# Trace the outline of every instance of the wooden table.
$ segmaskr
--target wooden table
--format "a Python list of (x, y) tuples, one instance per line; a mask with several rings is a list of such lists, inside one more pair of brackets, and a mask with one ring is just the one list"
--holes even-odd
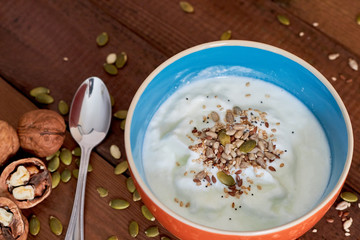
[[(248, 1), (242, 0), (213, 1), (190, 0), (196, 11), (191, 14), (183, 12), (179, 6), (179, 1), (169, 0), (154, 1), (134, 0), (72, 0), (44, 1), (19, 0), (17, 1), (1, 1), (0, 16), (0, 118), (16, 126), (20, 115), (29, 110), (37, 108), (44, 108), (56, 110), (58, 101), (63, 99), (69, 104), (79, 84), (89, 76), (97, 76), (104, 80), (115, 99), (113, 111), (127, 109), (136, 90), (149, 73), (161, 63), (173, 55), (185, 49), (201, 43), (218, 40), (223, 32), (231, 30), (233, 39), (258, 41), (276, 46), (291, 52), (307, 61), (320, 71), (336, 89), (342, 98), (349, 112), (353, 126), (355, 142), (355, 148), (352, 166), (344, 189), (360, 194), (360, 87), (359, 71), (352, 70), (347, 63), (350, 57), (360, 63), (360, 25), (356, 23), (356, 17), (360, 12), (360, 1), (344, 0), (311, 1), (301, 0)], [(126, 159), (124, 147), (124, 132), (120, 128), (120, 121), (113, 119), (109, 134), (103, 143), (97, 147), (91, 157), (91, 163), (94, 169), (88, 176), (85, 212), (86, 239), (104, 239), (115, 234), (121, 239), (131, 239), (126, 228), (131, 220), (136, 220), (140, 226), (140, 233), (137, 239), (146, 239), (144, 231), (148, 226), (159, 225), (161, 234), (177, 239), (156, 222), (151, 222), (143, 218), (140, 209), (142, 202), (132, 202), (132, 196), (125, 187), (125, 179), (129, 176), (128, 172), (119, 176), (113, 174), (114, 165)], [(34, 213), (41, 219), (41, 232), (35, 237), (29, 235), (29, 239), (63, 239), (71, 211), (76, 182), (74, 178), (68, 184), (61, 183), (45, 201), (33, 209), (23, 211), (27, 217)], [(320, 222), (300, 239), (360, 239), (360, 209), (356, 203), (348, 210), (355, 223), (351, 227), (351, 236), (345, 238), (341, 220), (334, 206)], [(128, 56), (128, 64), (115, 76), (111, 76), (104, 72), (102, 66), (108, 53), (125, 51)], [(38, 104), (29, 94), (29, 90), (38, 86), (50, 87), (55, 103), (48, 105)], [(58, 217), (64, 225), (64, 233), (58, 238), (49, 231), (48, 220), (50, 214)], [(132, 203), (127, 210), (114, 210), (107, 205), (111, 198), (124, 198)], [(104, 47), (99, 48), (95, 42), (96, 35), (106, 31), (110, 37), (109, 43)], [(119, 145), (123, 156), (119, 161), (112, 158), (108, 148), (113, 144)], [(109, 189), (109, 196), (101, 199), (95, 189), (99, 186)], [(70, 149), (77, 146), (68, 133), (64, 146)], [(290, 25), (283, 25), (276, 19), (279, 14), (288, 17)], [(327, 56), (332, 53), (339, 53), (341, 57), (332, 61)], [(334, 223), (327, 223), (327, 218), (334, 218)], [(73, 163), (70, 168), (76, 168)]]

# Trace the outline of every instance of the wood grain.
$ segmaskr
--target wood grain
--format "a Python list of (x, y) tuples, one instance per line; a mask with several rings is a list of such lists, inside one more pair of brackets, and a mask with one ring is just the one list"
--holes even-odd
[[(141, 201), (135, 202), (132, 199), (132, 194), (127, 190), (125, 182), (127, 177), (124, 175), (115, 175), (113, 172), (115, 168), (95, 153), (91, 153), (90, 163), (93, 167), (93, 171), (88, 174), (87, 181), (85, 207), (85, 235), (86, 239), (107, 239), (109, 236), (116, 235), (121, 239), (130, 239), (127, 228), (130, 221), (135, 220), (139, 223), (140, 231), (138, 239), (145, 239), (144, 231), (148, 226), (158, 225), (162, 235), (173, 236), (156, 221), (152, 222), (147, 220), (142, 216), (141, 209), (142, 204)], [(53, 190), (50, 196), (38, 205), (31, 209), (23, 210), (24, 215), (29, 219), (32, 214), (35, 214), (39, 219), (41, 223), (41, 232), (35, 237), (30, 234), (28, 239), (64, 239), (71, 213), (73, 200), (75, 195), (76, 184), (77, 180), (74, 177), (67, 183), (60, 182), (59, 186)], [(7, 121), (16, 127), (18, 120), (22, 114), (37, 108), (32, 103), (0, 78), (0, 119)], [(64, 227), (63, 234), (57, 238), (50, 230), (49, 225), (49, 216), (55, 216), (61, 221)], [(124, 210), (114, 210), (108, 205), (110, 200), (117, 198), (125, 199), (130, 203), (130, 207)], [(63, 146), (69, 149), (74, 149), (77, 145), (68, 132)], [(109, 190), (109, 195), (101, 199), (96, 189), (98, 187), (103, 187)], [(74, 160), (70, 166), (61, 165), (58, 171), (61, 172), (66, 168), (73, 171), (76, 167)], [(21, 153), (10, 160), (18, 159), (19, 155), (28, 155)]]
[[(360, 50), (359, 46), (360, 26), (356, 25), (354, 19), (360, 8), (360, 2), (348, 0), (308, 1), (303, 0), (245, 1), (205, 1), (195, 0), (191, 1), (196, 11), (192, 14), (186, 14), (180, 8), (178, 2), (173, 0), (153, 1), (129, 0), (73, 0), (55, 1), (37, 0), (3, 1), (0, 10), (0, 74), (12, 87), (0, 80), (0, 118), (7, 119), (15, 126), (19, 116), (24, 112), (37, 107), (56, 110), (58, 101), (62, 99), (70, 103), (73, 95), (82, 81), (91, 76), (97, 76), (104, 80), (116, 101), (113, 111), (127, 109), (136, 90), (149, 73), (165, 60), (175, 54), (187, 48), (201, 43), (218, 40), (224, 31), (232, 30), (233, 39), (239, 39), (257, 41), (277, 46), (293, 53), (311, 64), (327, 77), (342, 98), (349, 112), (354, 131), (355, 147), (353, 162), (345, 187), (353, 191), (360, 192), (360, 98), (360, 80), (359, 73), (350, 69), (347, 63), (348, 58), (355, 58), (360, 64)], [(89, 201), (86, 206), (89, 226), (86, 233), (94, 239), (106, 239), (107, 235), (116, 234), (127, 240), (127, 223), (132, 217), (141, 221), (141, 229), (152, 224), (143, 220), (139, 211), (140, 203), (132, 204), (131, 209), (121, 212), (115, 212), (110, 209), (102, 210), (109, 199), (101, 199), (89, 190), (87, 194)], [(94, 189), (97, 183), (108, 185), (111, 193), (109, 197), (125, 196), (130, 197), (123, 185), (124, 176), (106, 175), (118, 161), (111, 157), (108, 149), (111, 144), (119, 145), (124, 156), (123, 132), (120, 128), (120, 121), (113, 120), (108, 136), (92, 156), (95, 171), (89, 174), (89, 189)], [(43, 230), (38, 239), (47, 239), (52, 236), (47, 227), (48, 214), (57, 214), (65, 224), (69, 215), (75, 183), (74, 178), (67, 184), (62, 184), (57, 190), (65, 194), (60, 196), (55, 193), (34, 211), (41, 218)], [(300, 239), (344, 239), (344, 234), (339, 220), (332, 225), (326, 222), (324, 217), (317, 226), (318, 233), (309, 232)], [(108, 53), (126, 51), (130, 60), (116, 77), (108, 76), (103, 70), (102, 66)], [(29, 94), (29, 90), (38, 86), (50, 87), (56, 103), (49, 105), (38, 105)], [(350, 239), (356, 239), (360, 236), (359, 215), (359, 208), (353, 204), (351, 211), (354, 221)], [(109, 33), (110, 39), (108, 46), (100, 48), (96, 46), (95, 39), (98, 34), (105, 31)], [(275, 19), (278, 14), (286, 15), (291, 21), (290, 26), (283, 26)], [(340, 57), (334, 61), (328, 60), (328, 53), (340, 53)], [(74, 146), (74, 142), (68, 137), (66, 143), (68, 147)], [(336, 216), (336, 211), (332, 208), (326, 217)], [(318, 28), (313, 26), (313, 22), (319, 22)], [(303, 37), (298, 36), (300, 32), (304, 33)], [(61, 211), (53, 207), (58, 205)], [(336, 82), (330, 79), (336, 77)], [(139, 238), (145, 238), (143, 234)]]

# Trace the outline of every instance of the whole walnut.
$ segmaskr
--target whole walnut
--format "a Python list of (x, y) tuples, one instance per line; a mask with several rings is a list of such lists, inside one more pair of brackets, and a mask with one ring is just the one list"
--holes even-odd
[(63, 143), (65, 138), (66, 126), (63, 117), (55, 111), (42, 109), (40, 110), (34, 110), (26, 113), (20, 118), (18, 126), (18, 132), (20, 143), (21, 148), (29, 152), (34, 154), (39, 157), (44, 157), (49, 156), (53, 154), (59, 150)]
[(17, 134), (14, 128), (9, 124), (5, 121), (0, 120), (0, 165), (2, 165), (9, 157), (13, 155), (18, 151), (19, 147), (19, 139)]

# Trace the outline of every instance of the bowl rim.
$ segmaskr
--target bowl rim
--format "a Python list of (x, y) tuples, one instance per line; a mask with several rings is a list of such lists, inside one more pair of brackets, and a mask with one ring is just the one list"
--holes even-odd
[[(140, 86), (133, 98), (128, 110), (127, 119), (127, 123), (125, 127), (125, 148), (130, 169), (136, 181), (142, 189), (143, 192), (160, 208), (172, 217), (185, 224), (206, 232), (223, 235), (246, 236), (256, 236), (269, 234), (289, 229), (309, 219), (326, 206), (336, 195), (341, 189), (346, 179), (351, 165), (354, 145), (352, 125), (346, 107), (335, 89), (325, 77), (316, 69), (308, 63), (299, 57), (287, 51), (271, 45), (254, 41), (240, 40), (224, 40), (205, 43), (189, 48), (178, 53), (168, 59), (157, 67), (144, 81)], [(241, 231), (223, 230), (202, 225), (187, 219), (177, 214), (159, 200), (152, 192), (141, 177), (135, 165), (133, 158), (131, 149), (130, 134), (131, 124), (134, 111), (138, 101), (148, 85), (161, 71), (174, 62), (183, 57), (192, 53), (207, 49), (224, 46), (237, 46), (254, 48), (271, 52), (278, 54), (292, 60), (311, 72), (316, 78), (324, 84), (334, 98), (340, 109), (345, 122), (348, 136), (348, 148), (346, 161), (343, 170), (339, 179), (335, 186), (327, 196), (310, 211), (304, 215), (292, 221), (282, 225), (263, 230), (249, 231)]]

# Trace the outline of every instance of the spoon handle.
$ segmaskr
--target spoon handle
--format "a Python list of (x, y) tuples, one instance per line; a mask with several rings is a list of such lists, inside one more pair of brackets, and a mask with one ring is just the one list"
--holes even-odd
[(85, 191), (87, 172), (89, 161), (90, 155), (92, 148), (87, 148), (81, 147), (82, 152), (81, 156), (79, 172), (78, 177), (75, 197), (70, 220), (65, 238), (65, 240), (84, 240), (84, 209), (85, 195)]

